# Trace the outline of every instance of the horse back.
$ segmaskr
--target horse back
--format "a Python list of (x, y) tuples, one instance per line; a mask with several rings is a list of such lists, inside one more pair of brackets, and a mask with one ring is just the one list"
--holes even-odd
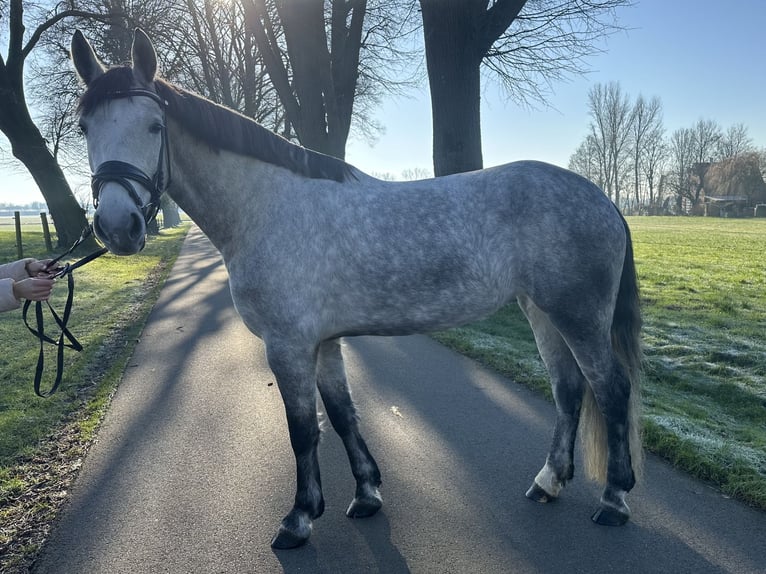
[(324, 189), (299, 189), (267, 218), (271, 224), (241, 257), (246, 265), (231, 264), (232, 289), (265, 322), (299, 324), (326, 337), (353, 334), (402, 334), (440, 329), (468, 322), (492, 312), (523, 292), (550, 302), (572, 294), (567, 285), (596, 281), (611, 283), (619, 267), (606, 246), (624, 250), (624, 234), (618, 213), (601, 191), (585, 179), (565, 170), (537, 162), (519, 162), (491, 169), (430, 180), (397, 183), (363, 180), (356, 185), (336, 184)]

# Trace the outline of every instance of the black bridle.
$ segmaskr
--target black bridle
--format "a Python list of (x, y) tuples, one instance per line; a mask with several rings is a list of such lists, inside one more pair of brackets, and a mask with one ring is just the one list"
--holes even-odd
[[(150, 177), (138, 167), (126, 162), (115, 160), (106, 161), (99, 165), (91, 177), (91, 185), (94, 207), (98, 208), (100, 194), (104, 185), (109, 182), (117, 183), (125, 189), (141, 211), (147, 224), (155, 218), (160, 206), (160, 198), (170, 184), (170, 159), (168, 143), (165, 110), (168, 103), (156, 93), (150, 90), (137, 88), (127, 90), (111, 92), (105, 95), (107, 99), (117, 99), (129, 97), (147, 97), (159, 104), (163, 112), (163, 119), (161, 131), (161, 144), (156, 169), (154, 175)], [(141, 185), (150, 192), (150, 201), (144, 205), (133, 183)]]

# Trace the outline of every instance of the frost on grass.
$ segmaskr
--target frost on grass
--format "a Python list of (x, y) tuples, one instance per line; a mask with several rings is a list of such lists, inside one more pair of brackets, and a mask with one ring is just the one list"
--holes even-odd
[(481, 332), (463, 328), (464, 329), (456, 329), (460, 334), (463, 339), (473, 350), (486, 356), (490, 356), (500, 359), (512, 357), (517, 366), (524, 371), (536, 376), (542, 377), (546, 376), (545, 368), (540, 359), (538, 353), (523, 353), (506, 338), (492, 335)]
[(749, 467), (757, 469), (761, 474), (766, 475), (766, 456), (764, 452), (724, 438), (712, 432), (708, 429), (695, 425), (685, 418), (667, 415), (647, 415), (647, 419), (690, 444), (704, 456), (734, 463), (739, 462)]
[(722, 329), (716, 330), (706, 330), (693, 326), (683, 327), (675, 323), (655, 321), (649, 320), (645, 326), (643, 336), (645, 353), (649, 361), (653, 361), (665, 371), (673, 373), (698, 385), (704, 385), (719, 382), (735, 384), (747, 392), (761, 398), (766, 397), (766, 353), (763, 349), (763, 341)]

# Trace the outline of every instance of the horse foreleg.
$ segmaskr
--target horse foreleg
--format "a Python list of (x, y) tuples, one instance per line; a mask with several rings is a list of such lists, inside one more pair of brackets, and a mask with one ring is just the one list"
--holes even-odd
[(377, 512), (383, 504), (378, 488), (381, 483), (380, 473), (377, 464), (371, 455), (359, 430), (356, 410), (348, 387), (339, 339), (322, 342), (319, 349), (317, 377), (318, 385), (326, 410), (334, 429), (343, 441), (349, 460), (352, 472), (357, 483), (355, 496), (346, 512), (347, 516), (354, 518), (371, 516)]
[(319, 429), (316, 410), (316, 356), (314, 350), (302, 349), (299, 345), (267, 344), (267, 353), (270, 366), (275, 376), (285, 406), (290, 439), (296, 462), (296, 492), (294, 506), (283, 520), (271, 543), (272, 547), (282, 549), (297, 547), (305, 543), (311, 535), (312, 520), (322, 515), (324, 507), (317, 450), (319, 439)]

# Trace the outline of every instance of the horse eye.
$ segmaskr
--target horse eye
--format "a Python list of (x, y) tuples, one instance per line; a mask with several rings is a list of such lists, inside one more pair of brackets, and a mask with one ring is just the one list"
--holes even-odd
[(82, 135), (87, 135), (87, 128), (84, 123), (80, 122), (78, 125), (78, 127)]
[(159, 123), (154, 123), (150, 128), (150, 132), (154, 134), (160, 133), (164, 127), (163, 124), (158, 122)]

